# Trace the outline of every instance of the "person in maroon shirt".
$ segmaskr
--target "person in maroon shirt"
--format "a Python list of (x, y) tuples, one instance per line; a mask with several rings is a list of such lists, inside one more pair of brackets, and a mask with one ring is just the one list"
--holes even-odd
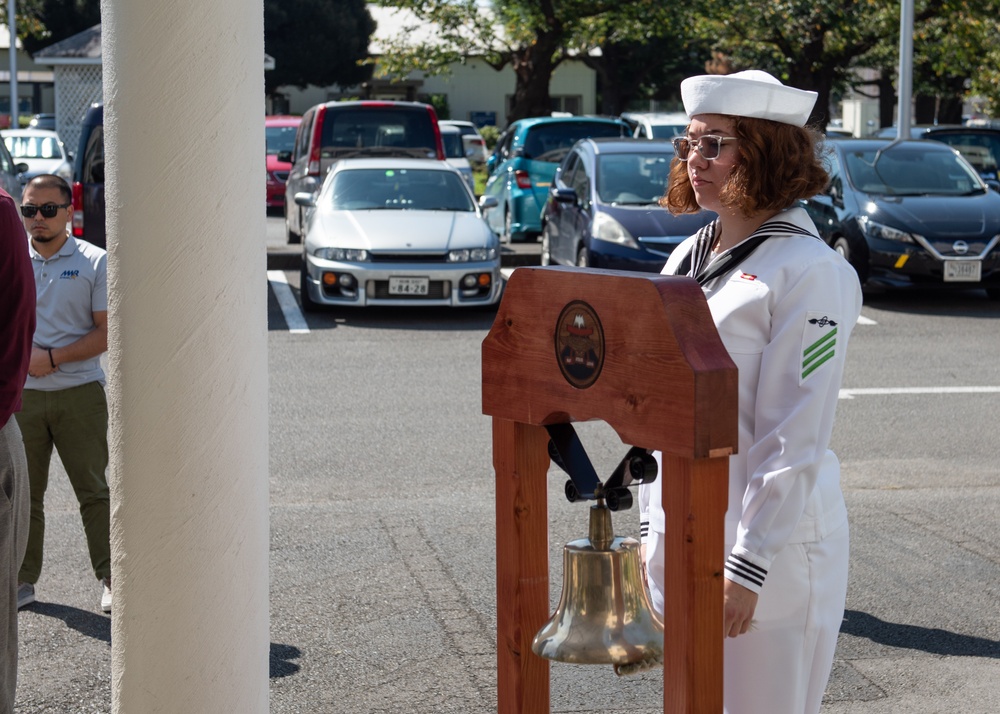
[(0, 500), (0, 634), (0, 714), (13, 712), (16, 685), (17, 661), (17, 576), (26, 550), (30, 507), (26, 460), (21, 434), (13, 414), (21, 408), (21, 395), (26, 379), (35, 325), (35, 280), (28, 252), (27, 238), (16, 203), (9, 194), (0, 189), (0, 304), (2, 311), (0, 322), (0, 484), (6, 497)]

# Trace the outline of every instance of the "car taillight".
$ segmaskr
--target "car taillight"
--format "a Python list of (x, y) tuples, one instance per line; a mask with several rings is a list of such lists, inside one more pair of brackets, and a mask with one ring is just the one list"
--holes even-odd
[(529, 174), (523, 170), (515, 170), (514, 175), (517, 187), (523, 189), (527, 189), (531, 188), (531, 182)]
[(72, 224), (72, 236), (83, 238), (84, 221), (83, 202), (83, 185), (79, 182), (75, 182), (72, 186), (72, 205), (73, 209)]
[(314, 132), (307, 169), (307, 173), (312, 176), (320, 176), (321, 164), (321, 146), (323, 126), (325, 115), (325, 107), (321, 107), (317, 110), (317, 114), (314, 120)]

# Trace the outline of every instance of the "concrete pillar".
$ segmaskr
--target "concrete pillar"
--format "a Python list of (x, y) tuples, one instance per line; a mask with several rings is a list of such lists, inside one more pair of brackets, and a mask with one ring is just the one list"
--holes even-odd
[(112, 616), (112, 697), (114, 713), (256, 714), (268, 711), (268, 466), (263, 61), (263, 9), (261, 0), (102, 0), (109, 265), (112, 545), (114, 610)]

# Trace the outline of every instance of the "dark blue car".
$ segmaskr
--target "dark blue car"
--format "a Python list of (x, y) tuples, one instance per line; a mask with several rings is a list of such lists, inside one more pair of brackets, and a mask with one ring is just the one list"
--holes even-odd
[(1000, 299), (1000, 194), (988, 188), (979, 174), (956, 150), (938, 141), (908, 140), (893, 144), (885, 140), (840, 140), (828, 143), (827, 166), (832, 180), (825, 192), (803, 202), (825, 241), (841, 254), (855, 267), (863, 283), (895, 288), (920, 287), (962, 289), (985, 288), (992, 299)]
[(717, 217), (711, 212), (674, 216), (657, 204), (664, 193), (674, 152), (669, 140), (627, 139), (585, 139), (575, 145), (558, 168), (542, 218), (542, 265), (557, 264), (659, 273), (674, 247)]

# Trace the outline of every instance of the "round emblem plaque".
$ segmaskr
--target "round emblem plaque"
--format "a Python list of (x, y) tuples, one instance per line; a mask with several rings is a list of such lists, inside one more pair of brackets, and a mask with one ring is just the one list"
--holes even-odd
[(573, 386), (582, 389), (588, 388), (596, 381), (600, 374), (605, 356), (605, 346), (603, 329), (596, 313), (590, 305), (582, 301), (574, 301), (567, 304), (559, 315), (555, 333), (555, 347), (556, 357), (561, 371), (566, 380)]

